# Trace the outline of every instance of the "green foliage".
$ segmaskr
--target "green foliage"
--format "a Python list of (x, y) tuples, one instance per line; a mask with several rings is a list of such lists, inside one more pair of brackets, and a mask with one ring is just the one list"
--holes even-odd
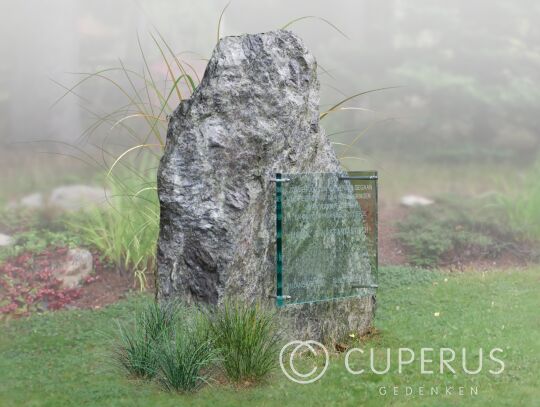
[(126, 327), (121, 324), (117, 325), (119, 329), (117, 341), (114, 349), (113, 358), (117, 365), (125, 371), (131, 376), (139, 378), (154, 378), (158, 369), (161, 346), (170, 338), (177, 308), (173, 305), (160, 305), (153, 301), (149, 301), (143, 306), (141, 311), (136, 316), (134, 324), (130, 327)]
[(204, 311), (200, 309), (183, 307), (175, 304), (161, 305), (152, 302), (144, 305), (130, 329), (119, 325), (119, 333), (114, 353), (114, 361), (130, 376), (147, 379), (154, 379), (167, 391), (187, 392), (196, 390), (203, 384), (209, 382), (210, 375), (219, 361), (228, 377), (234, 381), (258, 381), (266, 377), (276, 364), (279, 338), (273, 312), (268, 311), (258, 305), (249, 306), (238, 302), (228, 302), (222, 307), (210, 308)]
[(276, 365), (277, 359), (279, 335), (274, 311), (268, 310), (258, 304), (250, 305), (240, 301), (229, 301), (208, 314), (209, 328), (222, 359), (222, 365), (229, 379), (236, 382), (245, 381), (258, 381), (266, 377)]
[(195, 390), (202, 384), (207, 382), (207, 378), (203, 370), (216, 360), (216, 353), (212, 345), (206, 322), (201, 313), (189, 313), (187, 308), (181, 306), (175, 302), (164, 303), (160, 304), (154, 301), (150, 301), (143, 305), (142, 309), (137, 315), (133, 325), (129, 330), (119, 325), (119, 333), (114, 353), (114, 360), (121, 368), (131, 376), (146, 379), (155, 379), (165, 390), (182, 392)]
[(531, 238), (536, 240), (540, 239), (540, 185), (539, 181), (540, 173), (540, 160), (527, 173), (523, 183), (518, 192), (514, 192), (506, 196), (501, 196), (500, 201), (507, 213), (511, 224), (517, 232), (522, 232)]
[(108, 207), (95, 209), (81, 213), (75, 216), (68, 224), (72, 233), (78, 234), (82, 241), (95, 247), (122, 270), (132, 270), (137, 278), (141, 290), (146, 287), (146, 271), (152, 271), (155, 264), (156, 245), (159, 226), (159, 205), (155, 185), (155, 170), (141, 172), (141, 176), (146, 175), (144, 179), (136, 179), (128, 175), (123, 179), (119, 177), (108, 178), (111, 190)]
[(42, 217), (40, 211), (27, 208), (19, 208), (15, 209), (0, 205), (0, 227), (3, 231), (16, 230), (23, 225), (36, 225), (40, 222)]
[(427, 284), (441, 280), (441, 274), (433, 272), (433, 270), (403, 266), (387, 266), (380, 268), (378, 278), (379, 276), (379, 285), (380, 289), (386, 289), (403, 287), (422, 284)]
[(10, 246), (0, 247), (0, 262), (10, 257), (14, 257), (26, 252), (39, 253), (48, 248), (55, 247), (75, 247), (81, 244), (81, 239), (76, 235), (67, 230), (53, 230), (42, 228), (36, 225), (37, 227), (13, 234), (14, 243)]
[[(433, 281), (406, 280), (411, 284), (388, 287), (382, 284), (377, 296), (378, 306), (374, 323), (379, 335), (352, 344), (365, 350), (365, 355), (353, 354), (349, 360), (352, 368), (366, 368), (366, 374), (354, 377), (345, 370), (343, 355), (332, 355), (328, 369), (323, 378), (312, 385), (299, 385), (288, 380), (279, 369), (262, 384), (245, 388), (218, 384), (204, 387), (196, 394), (173, 394), (157, 391), (156, 386), (127, 380), (115, 371), (103, 368), (103, 350), (110, 346), (110, 336), (116, 328), (110, 321), (116, 319), (125, 324), (132, 322), (133, 315), (147, 300), (141, 295), (133, 295), (114, 305), (98, 310), (72, 310), (38, 315), (1, 324), (0, 347), (0, 404), (8, 406), (41, 405), (60, 407), (78, 405), (100, 406), (133, 405), (164, 407), (186, 405), (225, 406), (262, 405), (268, 406), (355, 405), (383, 405), (390, 401), (397, 406), (452, 405), (496, 406), (501, 405), (533, 406), (540, 397), (537, 372), (540, 368), (540, 326), (531, 322), (536, 320), (540, 305), (538, 293), (540, 269), (536, 268), (473, 273), (448, 274), (431, 271)], [(376, 348), (374, 364), (381, 369), (385, 367), (387, 346), (394, 351), (401, 347), (408, 347), (418, 352), (421, 347), (467, 349), (502, 347), (506, 370), (499, 376), (489, 375), (487, 365), (479, 375), (422, 375), (418, 363), (405, 366), (401, 375), (394, 367), (386, 376), (369, 373), (369, 348)], [(440, 386), (443, 393), (446, 384), (454, 387), (454, 394), (447, 396), (441, 395), (432, 397), (379, 395), (378, 388), (385, 385), (390, 393), (393, 386), (425, 387)], [(381, 267), (381, 275), (393, 279), (402, 274), (421, 276), (411, 269), (409, 274), (403, 269)], [(476, 386), (480, 389), (478, 396), (458, 396), (457, 387)], [(426, 368), (438, 367), (438, 359)]]
[(166, 391), (189, 392), (197, 390), (203, 383), (208, 383), (212, 365), (217, 361), (217, 354), (208, 331), (206, 321), (201, 314), (196, 314), (188, 318), (184, 318), (176, 323), (171, 340), (164, 342), (159, 350), (159, 374), (157, 378), (158, 382)]
[(434, 267), (447, 261), (452, 261), (449, 257), (461, 259), (473, 256), (486, 257), (496, 257), (505, 247), (517, 243), (517, 238), (503, 221), (503, 215), (494, 211), (488, 205), (464, 200), (460, 202), (448, 199), (439, 201), (433, 206), (414, 208), (404, 221), (398, 223), (398, 230), (397, 237), (407, 249), (410, 262), (414, 265), (424, 267)]
[(101, 70), (91, 74), (86, 74), (71, 87), (64, 87), (65, 93), (57, 102), (69, 94), (77, 95), (78, 88), (89, 82), (96, 81), (105, 83), (124, 100), (118, 107), (105, 114), (98, 112), (98, 107), (84, 106), (95, 118), (95, 122), (82, 134), (86, 138), (91, 137), (104, 126), (118, 137), (128, 137), (128, 148), (120, 152), (116, 151), (117, 142), (103, 145), (101, 149), (103, 162), (97, 161), (85, 151), (80, 151), (84, 159), (107, 173), (106, 182), (112, 191), (109, 210), (98, 210), (84, 214), (72, 223), (73, 229), (80, 233), (84, 241), (95, 246), (123, 270), (133, 271), (141, 289), (146, 288), (146, 271), (152, 271), (155, 261), (155, 254), (159, 225), (159, 204), (156, 191), (156, 168), (164, 146), (168, 118), (181, 101), (191, 96), (199, 81), (197, 73), (190, 64), (182, 60), (178, 53), (174, 52), (158, 31), (150, 36), (168, 73), (162, 77), (157, 77), (150, 67), (148, 58), (139, 41), (142, 70), (128, 68), (120, 61), (119, 66)]

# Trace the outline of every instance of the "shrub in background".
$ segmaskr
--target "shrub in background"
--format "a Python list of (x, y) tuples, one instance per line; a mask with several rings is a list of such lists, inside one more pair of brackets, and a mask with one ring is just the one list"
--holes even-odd
[(188, 392), (196, 390), (202, 385), (209, 382), (210, 374), (218, 356), (208, 329), (206, 321), (199, 313), (177, 320), (170, 340), (163, 342), (159, 350), (157, 382), (167, 391)]
[(539, 181), (540, 173), (540, 160), (526, 174), (522, 187), (521, 185), (518, 191), (513, 191), (514, 188), (507, 188), (511, 190), (507, 196), (500, 197), (500, 202), (507, 212), (510, 223), (514, 229), (535, 240), (540, 239), (540, 185)]
[(397, 239), (406, 247), (411, 264), (422, 267), (434, 267), (457, 259), (461, 261), (470, 258), (496, 258), (503, 250), (517, 247), (519, 240), (504, 219), (504, 214), (493, 202), (475, 201), (471, 200), (439, 199), (435, 205), (413, 209), (406, 219), (398, 223)]
[(110, 189), (109, 204), (102, 208), (97, 208), (75, 215), (68, 223), (70, 231), (77, 234), (83, 242), (96, 248), (122, 271), (129, 270), (133, 272), (142, 291), (146, 286), (146, 273), (153, 270), (155, 264), (156, 246), (159, 227), (159, 204), (155, 184), (156, 174), (155, 169), (145, 171), (141, 170), (139, 178), (128, 174), (123, 177), (116, 176), (108, 178)]

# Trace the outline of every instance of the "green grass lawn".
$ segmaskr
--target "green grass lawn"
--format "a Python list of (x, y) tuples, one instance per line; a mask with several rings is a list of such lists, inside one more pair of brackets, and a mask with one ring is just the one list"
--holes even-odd
[[(110, 367), (108, 352), (116, 319), (129, 319), (142, 300), (141, 296), (134, 296), (115, 305), (98, 311), (73, 310), (35, 316), (0, 324), (0, 406), (172, 406), (195, 405), (222, 406), (286, 406), (433, 405), (538, 406), (540, 402), (540, 295), (540, 269), (458, 274), (447, 274), (395, 267), (382, 269), (375, 325), (379, 333), (365, 342), (352, 344), (367, 350), (376, 348), (375, 364), (380, 370), (385, 362), (385, 349), (390, 348), (395, 353), (399, 347), (408, 347), (419, 353), (422, 347), (436, 348), (449, 347), (458, 350), (464, 347), (477, 355), (479, 346), (488, 351), (496, 346), (503, 349), (504, 372), (496, 377), (488, 373), (488, 369), (498, 367), (487, 360), (481, 375), (466, 375), (456, 362), (457, 374), (421, 375), (418, 362), (407, 366), (402, 374), (398, 374), (394, 354), (391, 372), (383, 376), (368, 372), (369, 361), (365, 354), (361, 359), (351, 357), (351, 366), (366, 368), (366, 373), (355, 377), (345, 370), (343, 355), (332, 355), (329, 368), (322, 380), (310, 385), (301, 385), (290, 382), (278, 369), (266, 383), (256, 387), (239, 389), (225, 385), (207, 386), (194, 395), (167, 394), (153, 384), (129, 380)], [(437, 385), (444, 394), (446, 384), (455, 388), (452, 396), (418, 396), (418, 386), (424, 386), (425, 392)], [(478, 358), (471, 357), (469, 370), (477, 366)], [(411, 386), (416, 396), (406, 396), (406, 386)], [(478, 395), (470, 395), (470, 386), (478, 388)], [(381, 386), (386, 386), (387, 396), (379, 395)], [(398, 386), (399, 395), (393, 396), (393, 386)], [(464, 387), (464, 396), (458, 394), (460, 385)]]

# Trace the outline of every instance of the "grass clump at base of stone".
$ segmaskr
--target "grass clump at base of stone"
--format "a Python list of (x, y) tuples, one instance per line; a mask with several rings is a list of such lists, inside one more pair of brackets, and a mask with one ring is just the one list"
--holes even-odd
[(250, 305), (238, 300), (231, 300), (213, 311), (207, 313), (210, 331), (215, 340), (215, 345), (221, 357), (221, 365), (227, 377), (234, 382), (256, 382), (265, 378), (276, 366), (280, 337), (275, 312), (265, 309), (262, 305), (256, 304)]
[(137, 378), (150, 379), (155, 376), (159, 366), (159, 360), (160, 349), (163, 343), (169, 339), (173, 333), (172, 330), (175, 324), (176, 312), (177, 307), (172, 305), (168, 306), (162, 306), (153, 301), (149, 301), (137, 312), (134, 322), (128, 326), (118, 323), (118, 333), (113, 353), (113, 359), (120, 368), (130, 376)]
[(202, 313), (173, 302), (159, 303), (148, 299), (137, 311), (134, 321), (127, 327), (120, 323), (114, 346), (113, 357), (115, 363), (127, 376), (139, 379), (150, 380), (154, 379), (162, 388), (168, 391), (187, 392), (195, 390), (208, 381), (208, 367), (215, 362), (217, 353), (213, 345), (213, 340), (209, 334), (208, 325)]
[(159, 368), (157, 378), (158, 382), (166, 391), (191, 392), (210, 382), (214, 367), (218, 360), (218, 353), (214, 345), (213, 338), (209, 334), (207, 321), (199, 313), (188, 319), (177, 321), (170, 339), (162, 343), (158, 360)]
[(134, 320), (128, 327), (120, 323), (114, 346), (113, 358), (117, 365), (129, 377), (154, 381), (167, 391), (190, 392), (199, 389), (203, 384), (208, 383), (222, 373), (230, 382), (241, 383), (260, 381), (267, 377), (276, 365), (279, 337), (274, 312), (269, 311), (258, 305), (249, 305), (235, 301), (228, 302), (222, 306), (203, 309), (176, 303), (157, 303), (149, 300), (138, 310)]

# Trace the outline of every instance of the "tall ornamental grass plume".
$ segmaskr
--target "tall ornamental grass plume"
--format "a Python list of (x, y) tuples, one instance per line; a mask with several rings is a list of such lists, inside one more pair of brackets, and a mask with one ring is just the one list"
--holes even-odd
[(127, 373), (130, 376), (145, 379), (150, 379), (154, 377), (158, 369), (158, 359), (160, 347), (171, 337), (174, 324), (179, 308), (175, 303), (159, 304), (153, 301), (149, 301), (135, 317), (134, 323), (128, 327), (118, 323), (119, 332), (113, 353), (113, 359), (117, 366)]
[(200, 313), (190, 313), (176, 323), (170, 340), (162, 343), (158, 359), (158, 368), (157, 381), (166, 391), (191, 392), (196, 390), (204, 384), (209, 382), (211, 373), (218, 357), (213, 341), (209, 333), (207, 321)]
[[(105, 187), (111, 192), (108, 198), (109, 208), (88, 213), (73, 221), (73, 227), (80, 231), (84, 241), (98, 248), (121, 270), (132, 271), (141, 290), (146, 289), (146, 275), (154, 270), (156, 245), (159, 227), (159, 204), (157, 196), (156, 169), (164, 147), (168, 118), (181, 101), (189, 98), (199, 83), (198, 70), (182, 58), (184, 54), (173, 50), (158, 31), (150, 34), (157, 56), (146, 54), (138, 37), (141, 66), (129, 68), (121, 60), (118, 66), (106, 68), (93, 73), (78, 73), (79, 78), (72, 86), (65, 86), (58, 83), (65, 91), (55, 104), (68, 95), (78, 96), (83, 87), (105, 85), (110, 89), (111, 100), (119, 99), (117, 106), (93, 102), (82, 98), (83, 108), (90, 116), (92, 123), (83, 133), (80, 140), (86, 146), (99, 149), (102, 161), (85, 148), (73, 147), (81, 160), (102, 172), (106, 173)], [(155, 68), (158, 64), (165, 67), (165, 74)], [(102, 139), (97, 145), (92, 138)]]
[[(76, 222), (76, 228), (80, 230), (84, 241), (95, 246), (122, 270), (133, 272), (142, 291), (146, 288), (146, 274), (153, 271), (155, 264), (155, 249), (159, 226), (159, 204), (157, 196), (156, 169), (164, 148), (168, 121), (179, 103), (190, 98), (200, 84), (202, 68), (199, 63), (207, 58), (197, 56), (194, 60), (192, 52), (177, 52), (157, 29), (149, 33), (154, 52), (148, 53), (137, 36), (137, 41), (140, 54), (140, 65), (131, 67), (127, 66), (120, 60), (117, 66), (108, 67), (92, 73), (79, 72), (74, 83), (68, 86), (55, 82), (65, 91), (54, 105), (71, 95), (81, 99), (83, 109), (88, 113), (91, 123), (80, 136), (85, 145), (97, 147), (102, 157), (101, 162), (83, 148), (72, 146), (83, 161), (107, 173), (107, 188), (112, 191), (109, 211), (96, 211)], [(342, 140), (342, 135), (352, 130), (328, 134), (345, 169), (352, 169), (351, 164), (363, 158), (355, 155), (357, 143), (368, 129), (355, 129), (349, 143)], [(329, 101), (328, 108), (319, 115), (323, 121), (340, 112), (370, 111), (364, 108), (350, 105), (355, 99), (372, 92), (391, 88), (382, 88), (352, 94), (336, 101)], [(81, 96), (86, 87), (105, 85), (110, 91), (110, 101), (118, 99), (118, 103), (103, 106), (102, 101), (90, 101)], [(327, 25), (345, 38), (346, 34), (329, 21), (318, 16), (302, 16), (286, 23), (281, 29), (289, 29), (298, 22), (306, 20), (317, 20)], [(228, 6), (224, 6), (217, 24), (217, 41), (222, 38), (221, 27), (222, 19)], [(103, 140), (100, 146), (93, 143), (94, 138)], [(319, 67), (322, 73), (331, 77), (327, 71)], [(147, 158), (140, 160), (142, 153)]]
[(159, 228), (159, 205), (156, 184), (156, 172), (155, 168), (143, 170), (151, 166), (143, 156), (139, 164), (141, 168), (136, 176), (126, 170), (107, 177), (108, 192), (107, 196), (108, 204), (74, 215), (68, 222), (68, 227), (86, 243), (96, 248), (110, 261), (116, 265), (121, 272), (134, 272), (135, 281), (142, 291), (146, 286), (146, 277), (148, 273), (152, 273), (155, 266), (155, 259), (157, 239)]
[(216, 348), (220, 356), (223, 369), (229, 379), (235, 382), (249, 382), (262, 380), (275, 368), (278, 358), (278, 348), (279, 338), (275, 312), (265, 308), (259, 304), (252, 305), (236, 300), (229, 300), (222, 305), (207, 313), (209, 329), (215, 343)]

